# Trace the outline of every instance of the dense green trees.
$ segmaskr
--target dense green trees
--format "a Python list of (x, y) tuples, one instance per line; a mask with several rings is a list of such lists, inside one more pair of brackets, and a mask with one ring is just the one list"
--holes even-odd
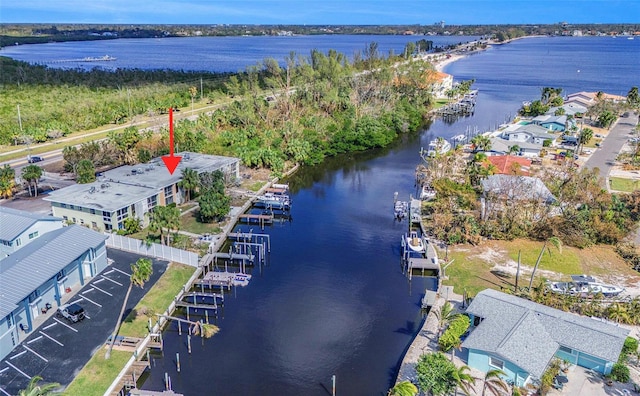
[(470, 394), (476, 379), (466, 372), (470, 369), (466, 366), (462, 366), (459, 370), (443, 353), (437, 352), (422, 355), (416, 365), (416, 369), (420, 391), (433, 396), (442, 396), (451, 394), (457, 387), (461, 387), (465, 394)]
[(200, 174), (200, 190), (201, 194), (198, 198), (199, 208), (199, 215), (202, 222), (210, 222), (221, 219), (229, 212), (231, 200), (229, 196), (225, 195), (224, 174), (220, 171), (208, 173), (204, 173)]
[(96, 180), (95, 169), (93, 164), (90, 160), (84, 159), (78, 162), (77, 171), (77, 176), (76, 180), (78, 184), (85, 184), (90, 183)]
[(13, 196), (15, 185), (15, 170), (6, 163), (0, 170), (0, 198), (9, 198)]

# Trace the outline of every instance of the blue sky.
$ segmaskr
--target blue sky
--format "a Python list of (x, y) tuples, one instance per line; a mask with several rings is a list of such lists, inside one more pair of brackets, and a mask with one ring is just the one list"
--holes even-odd
[(428, 25), (443, 19), (447, 24), (517, 24), (522, 23), (549, 24), (565, 21), (571, 23), (640, 23), (640, 0), (80, 0), (1, 0), (0, 5), (0, 22), (11, 23), (78, 23), (171, 24), (415, 24)]

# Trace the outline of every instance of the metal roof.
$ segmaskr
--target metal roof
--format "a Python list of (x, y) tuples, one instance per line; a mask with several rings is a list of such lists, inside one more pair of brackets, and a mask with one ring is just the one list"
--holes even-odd
[(540, 179), (536, 177), (517, 175), (512, 175), (498, 174), (496, 175), (491, 175), (482, 180), (481, 184), (484, 192), (493, 194), (504, 197), (508, 199), (519, 200), (539, 200), (548, 203), (554, 203), (556, 199)]
[(111, 212), (139, 202), (159, 193), (162, 188), (176, 184), (182, 177), (182, 171), (187, 168), (192, 169), (199, 173), (220, 170), (239, 162), (238, 158), (186, 152), (177, 153), (182, 159), (173, 174), (170, 174), (160, 158), (155, 158), (149, 164), (126, 165), (107, 171), (94, 183), (72, 185), (50, 193), (44, 200)]
[(14, 310), (20, 302), (45, 282), (53, 277), (60, 271), (91, 248), (96, 248), (107, 239), (107, 236), (78, 225), (71, 225), (44, 234), (26, 246), (0, 261), (0, 318), (4, 318)]
[(466, 348), (481, 350), (504, 358), (526, 370), (531, 374), (539, 378), (560, 345), (612, 362), (617, 360), (629, 330), (593, 319), (562, 311), (490, 289), (486, 289), (477, 295), (465, 312), (484, 319), (461, 345)]
[(0, 240), (8, 241), (12, 241), (35, 223), (39, 221), (55, 221), (62, 222), (63, 219), (51, 216), (32, 213), (28, 212), (0, 206)]

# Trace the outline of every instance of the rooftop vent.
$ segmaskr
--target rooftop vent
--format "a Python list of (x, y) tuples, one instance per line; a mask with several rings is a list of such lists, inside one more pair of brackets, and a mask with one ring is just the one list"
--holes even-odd
[(134, 175), (137, 173), (137, 169), (131, 169), (131, 174)]
[(93, 194), (96, 190), (95, 186), (92, 186), (89, 191), (89, 193)]

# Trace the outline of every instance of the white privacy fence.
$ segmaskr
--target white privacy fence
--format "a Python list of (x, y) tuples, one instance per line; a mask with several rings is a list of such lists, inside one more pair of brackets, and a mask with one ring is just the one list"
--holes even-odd
[(199, 258), (196, 253), (155, 243), (148, 244), (147, 242), (111, 233), (107, 233), (108, 238), (105, 243), (107, 247), (118, 249), (169, 261), (177, 262), (198, 268)]

